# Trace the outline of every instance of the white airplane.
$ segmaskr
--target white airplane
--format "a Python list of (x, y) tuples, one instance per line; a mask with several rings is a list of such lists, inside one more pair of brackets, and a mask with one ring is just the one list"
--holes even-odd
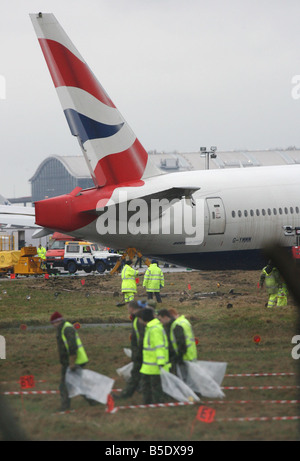
[(35, 215), (34, 208), (31, 208), (23, 206), (16, 206), (12, 205), (8, 199), (2, 195), (0, 195), (0, 228), (11, 229), (26, 229), (31, 228), (36, 229), (40, 226), (35, 225)]
[(18, 228), (22, 229), (29, 228), (33, 228), (40, 229), (40, 226), (35, 224), (35, 211), (34, 207), (30, 207), (9, 205), (0, 205), (0, 227), (5, 228)]
[(227, 170), (211, 170), (163, 174), (152, 165), (147, 153), (53, 15), (38, 13), (30, 16), (72, 134), (77, 137), (96, 187), (84, 190), (77, 188), (65, 195), (35, 202), (36, 224), (44, 229), (37, 231), (37, 236), (55, 231), (101, 243), (114, 248), (135, 247), (144, 254), (185, 266), (198, 269), (258, 269), (264, 264), (261, 249), (272, 241), (288, 246), (294, 245), (294, 237), (284, 235), (283, 226), (300, 227), (300, 165), (244, 168)]

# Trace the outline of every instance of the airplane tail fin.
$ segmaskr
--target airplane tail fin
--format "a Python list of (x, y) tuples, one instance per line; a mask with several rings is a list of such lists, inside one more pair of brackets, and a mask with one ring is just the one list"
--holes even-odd
[(151, 162), (147, 153), (127, 123), (121, 115), (76, 48), (58, 22), (53, 14), (38, 13), (30, 15), (37, 36), (72, 134), (77, 137), (91, 174), (96, 186), (113, 185), (138, 181), (145, 178), (162, 174)]

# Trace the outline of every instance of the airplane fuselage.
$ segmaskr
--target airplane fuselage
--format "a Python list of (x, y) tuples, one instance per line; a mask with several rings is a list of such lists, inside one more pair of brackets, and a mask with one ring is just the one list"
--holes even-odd
[[(225, 268), (258, 268), (262, 264), (261, 249), (274, 240), (284, 246), (291, 246), (294, 242), (293, 237), (285, 237), (283, 229), (283, 225), (300, 226), (300, 165), (274, 167), (262, 167), (243, 169), (211, 170), (175, 173), (147, 179), (140, 186), (92, 189), (36, 203), (36, 221), (39, 225), (102, 243), (113, 248), (136, 247), (145, 255), (153, 255), (164, 260), (200, 269)], [(192, 186), (199, 189), (193, 193), (192, 201), (184, 198), (164, 208), (156, 219), (151, 216), (151, 200), (145, 203), (146, 214), (141, 212), (144, 198), (154, 195), (165, 189), (171, 188), (175, 184), (179, 189)], [(91, 209), (97, 209), (97, 214), (87, 212), (88, 208), (84, 203), (88, 200)], [(127, 214), (120, 206), (122, 201), (127, 203)], [(66, 224), (58, 229), (59, 222)], [(46, 205), (52, 201), (51, 210)], [(51, 223), (52, 217), (55, 221), (55, 228)], [(104, 199), (105, 207), (101, 208), (101, 204)], [(43, 212), (39, 213), (41, 207), (45, 207)], [(40, 213), (45, 219), (39, 218)]]

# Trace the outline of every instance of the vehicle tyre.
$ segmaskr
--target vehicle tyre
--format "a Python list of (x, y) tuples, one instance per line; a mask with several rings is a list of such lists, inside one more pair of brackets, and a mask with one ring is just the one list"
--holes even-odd
[(101, 273), (105, 272), (106, 268), (105, 264), (101, 261), (97, 261), (95, 266), (97, 271), (100, 273)]
[(83, 268), (84, 272), (89, 273), (93, 272), (92, 271), (92, 267), (85, 267), (87, 268)]
[(67, 268), (68, 272), (72, 274), (76, 272), (77, 270), (77, 266), (75, 262), (73, 261), (69, 261), (67, 265)]

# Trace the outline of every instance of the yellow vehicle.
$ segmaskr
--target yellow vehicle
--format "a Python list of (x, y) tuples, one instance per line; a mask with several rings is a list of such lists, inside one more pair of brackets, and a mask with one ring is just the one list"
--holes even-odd
[[(142, 254), (135, 248), (127, 248), (127, 249), (120, 258), (110, 272), (111, 275), (117, 272), (122, 265), (122, 262), (126, 260), (128, 258), (132, 260), (135, 256), (142, 258)], [(144, 262), (148, 266), (150, 265), (150, 261), (147, 257)]]
[(38, 253), (36, 247), (29, 246), (31, 247), (24, 247), (20, 250), (2, 251), (0, 253), (0, 273), (5, 274), (9, 272), (16, 274), (23, 275), (37, 275), (47, 273), (41, 267), (41, 259), (35, 255)]

